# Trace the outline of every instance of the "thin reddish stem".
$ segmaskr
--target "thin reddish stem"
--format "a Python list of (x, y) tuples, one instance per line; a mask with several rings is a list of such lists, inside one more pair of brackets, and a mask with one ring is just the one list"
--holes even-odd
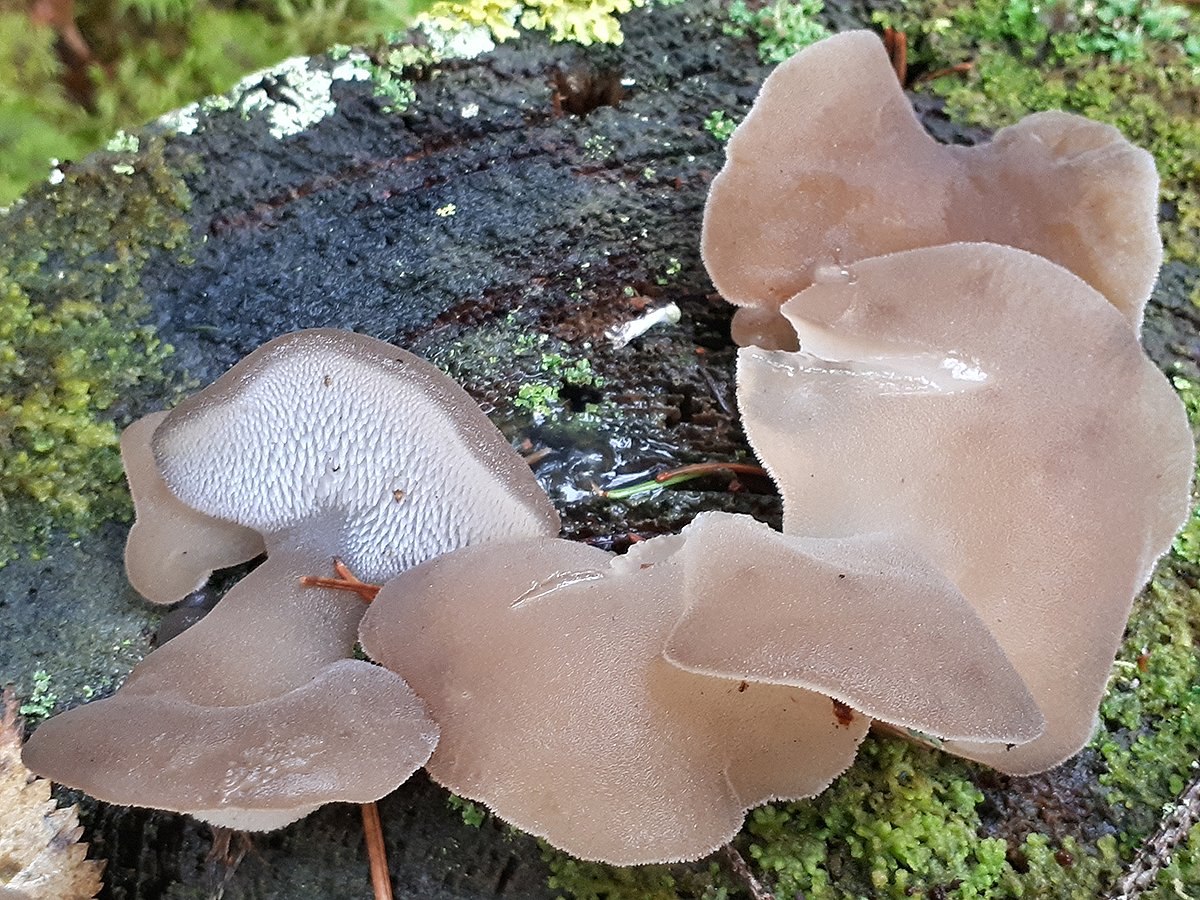
[(925, 73), (914, 80), (913, 84), (925, 83), (950, 74), (963, 74), (969, 72), (973, 67), (972, 62), (964, 62), (952, 66)]
[(386, 857), (386, 851), (377, 804), (372, 802), (360, 805), (370, 864), (371, 878), (376, 900), (393, 900), (389, 870)]
[(724, 471), (767, 477), (767, 473), (762, 467), (749, 464), (726, 462), (713, 462), (711, 463), (700, 463), (687, 465), (659, 473), (655, 477), (655, 481), (661, 483), (682, 476), (696, 476)]
[(893, 67), (901, 86), (906, 85), (907, 73), (907, 36), (905, 32), (887, 26), (884, 36), (885, 47)]
[(303, 586), (328, 588), (355, 592), (366, 602), (371, 602), (380, 591), (381, 586), (366, 583), (357, 578), (340, 559), (335, 557), (333, 561), (334, 568), (338, 578), (329, 578), (314, 576), (301, 576), (300, 582)]

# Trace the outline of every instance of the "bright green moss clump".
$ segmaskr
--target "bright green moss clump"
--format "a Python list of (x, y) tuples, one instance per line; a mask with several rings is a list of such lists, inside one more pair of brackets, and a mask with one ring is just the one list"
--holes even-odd
[[(1195, 649), (1200, 638), (1200, 566), (1197, 557), (1200, 529), (1195, 495), (1191, 516), (1175, 543), (1174, 550), (1159, 567), (1148, 589), (1136, 601), (1100, 712), (1103, 729), (1094, 742), (1110, 769), (1100, 780), (1110, 788), (1109, 801), (1125, 808), (1124, 846), (1128, 852), (1157, 827), (1164, 807), (1173, 802), (1198, 772), (1192, 767), (1200, 755), (1200, 657)], [(1200, 390), (1191, 380), (1177, 376), (1172, 381), (1184, 402), (1194, 433), (1200, 432)], [(1198, 876), (1190, 884), (1200, 885)]]
[(553, 872), (548, 882), (551, 889), (561, 891), (574, 900), (727, 900), (730, 890), (724, 883), (718, 866), (714, 863), (705, 866), (655, 865), (616, 867), (601, 863), (580, 861), (541, 842), (543, 859)]
[(138, 319), (146, 311), (137, 284), (137, 271), (155, 248), (182, 249), (189, 232), (180, 215), (189, 202), (183, 182), (164, 165), (160, 147), (145, 152), (100, 154), (69, 172), (60, 183), (0, 218), (0, 565), (12, 558), (17, 544), (38, 545), (54, 529), (83, 530), (130, 511), (118, 451), (118, 429), (109, 413), (116, 400), (143, 382), (162, 382), (162, 360), (170, 353)]
[(55, 50), (56, 35), (50, 27), (33, 25), (24, 4), (0, 5), (0, 205), (10, 203), (31, 183), (45, 176), (51, 158), (77, 159), (100, 147), (119, 129), (134, 127), (206, 96), (226, 92), (243, 76), (296, 55), (318, 53), (335, 42), (369, 42), (406, 27), (425, 0), (209, 0), (78, 0), (74, 6), (77, 20), (98, 63), (86, 72), (86, 105), (69, 100), (60, 81), (65, 72)]
[(1111, 788), (1109, 801), (1129, 808), (1138, 833), (1129, 836), (1131, 845), (1154, 829), (1164, 805), (1173, 801), (1196, 774), (1188, 765), (1200, 756), (1200, 659), (1194, 649), (1200, 615), (1200, 592), (1164, 565), (1151, 584), (1147, 597), (1135, 609), (1110, 684), (1110, 690), (1101, 707), (1101, 716), (1106, 729), (1095, 741), (1110, 770), (1100, 781)]
[(1159, 873), (1154, 889), (1143, 895), (1144, 900), (1176, 900), (1189, 895), (1188, 886), (1200, 885), (1200, 824), (1191, 827), (1186, 840), (1174, 851), (1170, 864)]
[(730, 24), (725, 29), (727, 33), (737, 36), (753, 33), (759, 40), (758, 48), (760, 60), (765, 63), (781, 63), (803, 48), (830, 35), (830, 30), (814, 18), (824, 9), (823, 0), (799, 0), (795, 2), (781, 0), (751, 9), (744, 0), (733, 0), (728, 13)]
[(1004, 840), (980, 839), (977, 806), (984, 798), (969, 778), (966, 764), (896, 739), (871, 737), (861, 748), (855, 767), (815, 800), (785, 805), (770, 805), (754, 810), (749, 817), (750, 853), (770, 879), (778, 896), (794, 896), (798, 891), (811, 900), (851, 896), (905, 898), (930, 895), (935, 888), (961, 898), (990, 897), (1006, 869)]
[[(1200, 499), (1197, 495), (1197, 486), (1193, 483), (1192, 509), (1188, 521), (1175, 539), (1173, 548), (1176, 555), (1194, 566), (1200, 567)], [(1200, 387), (1191, 380), (1181, 376), (1175, 376), (1172, 382), (1185, 405), (1194, 434), (1200, 430)]]

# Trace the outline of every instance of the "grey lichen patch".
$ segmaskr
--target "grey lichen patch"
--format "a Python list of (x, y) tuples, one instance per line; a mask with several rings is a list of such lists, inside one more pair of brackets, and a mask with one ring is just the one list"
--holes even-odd
[(310, 70), (308, 58), (298, 57), (287, 60), (259, 74), (249, 76), (236, 85), (229, 96), (245, 115), (260, 110), (267, 115), (271, 134), (278, 139), (302, 132), (334, 112), (336, 107), (330, 95), (333, 79), (328, 72)]
[(293, 57), (269, 68), (245, 77), (226, 93), (212, 96), (161, 117), (156, 123), (162, 128), (181, 134), (193, 134), (201, 128), (201, 115), (235, 110), (245, 119), (258, 112), (265, 116), (270, 134), (278, 139), (301, 133), (335, 112), (336, 104), (331, 96), (334, 81), (362, 81), (372, 77), (368, 57), (360, 52), (351, 52), (330, 72), (315, 65), (311, 57)]
[(449, 20), (439, 19), (424, 19), (418, 26), (427, 38), (431, 51), (440, 59), (473, 59), (483, 54), (494, 50), (496, 45), (490, 28), (486, 25), (452, 24)]

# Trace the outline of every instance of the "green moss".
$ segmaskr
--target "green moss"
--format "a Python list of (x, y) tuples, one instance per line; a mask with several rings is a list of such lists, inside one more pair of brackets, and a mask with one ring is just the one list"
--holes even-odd
[(57, 696), (50, 688), (51, 677), (44, 669), (38, 669), (32, 676), (33, 685), (28, 699), (19, 706), (19, 713), (23, 716), (37, 718), (47, 718), (52, 714), (54, 707), (57, 702)]
[(189, 232), (179, 213), (189, 204), (185, 186), (164, 164), (160, 145), (154, 144), (145, 153), (103, 153), (72, 169), (56, 185), (0, 218), (0, 511), (0, 564), (12, 558), (17, 544), (39, 545), (53, 529), (81, 531), (130, 511), (119, 458), (117, 425), (108, 413), (115, 402), (143, 382), (162, 382), (164, 360), (170, 353), (139, 320), (146, 310), (136, 281), (139, 268), (155, 248), (182, 251)]
[[(1172, 553), (1161, 563), (1148, 589), (1137, 599), (1100, 713), (1103, 728), (1093, 744), (1101, 751), (1109, 771), (1100, 780), (1111, 789), (1108, 800), (1127, 809), (1123, 848), (1130, 849), (1155, 829), (1163, 808), (1172, 802), (1195, 774), (1189, 765), (1200, 756), (1200, 658), (1195, 651), (1200, 634), (1200, 592), (1197, 588), (1196, 543), (1196, 501), (1194, 497), (1192, 514)], [(1200, 411), (1194, 384), (1178, 377), (1173, 381), (1184, 399), (1195, 432), (1200, 425)]]
[[(1128, 810), (1123, 838), (1125, 850), (1129, 850), (1155, 829), (1163, 807), (1173, 801), (1195, 774), (1189, 765), (1200, 756), (1200, 658), (1195, 651), (1200, 634), (1200, 592), (1197, 588), (1197, 502), (1194, 496), (1192, 513), (1171, 554), (1163, 560), (1150, 585), (1136, 601), (1100, 712), (1102, 730), (1094, 741), (1109, 769), (1100, 781), (1110, 788), (1109, 801)], [(1190, 380), (1180, 377), (1172, 379), (1184, 402), (1194, 432), (1200, 431), (1200, 392)]]
[[(1148, 601), (1141, 603), (1132, 617), (1107, 697), (1099, 710), (1107, 731), (1095, 741), (1110, 770), (1100, 780), (1111, 788), (1110, 801), (1142, 812), (1146, 821), (1139, 823), (1147, 833), (1158, 819), (1161, 808), (1181, 792), (1192, 774), (1186, 766), (1200, 755), (1200, 661), (1195, 652), (1196, 623), (1200, 622), (1200, 592), (1182, 582), (1176, 574), (1165, 567), (1151, 583)], [(1133, 833), (1128, 837), (1133, 842), (1146, 835)]]
[(1020, 855), (1024, 860), (1025, 873), (1019, 874), (1007, 865), (999, 885), (998, 897), (1035, 898), (1053, 898), (1057, 900), (1092, 900), (1105, 895), (1106, 890), (1120, 874), (1124, 865), (1118, 853), (1116, 839), (1109, 835), (1100, 838), (1093, 852), (1080, 847), (1074, 839), (1067, 836), (1057, 848), (1044, 834), (1032, 833), (1020, 847)]
[(483, 807), (473, 802), (452, 794), (448, 798), (448, 806), (452, 809), (459, 811), (465, 825), (476, 828), (480, 827), (488, 815), (488, 811)]
[(757, 37), (759, 56), (763, 63), (778, 63), (787, 59), (803, 48), (830, 35), (829, 29), (814, 19), (824, 8), (823, 0), (779, 0), (753, 8), (743, 0), (733, 0), (728, 13), (730, 22), (725, 32), (735, 36), (743, 36), (749, 33)]
[(673, 900), (677, 897), (675, 880), (666, 866), (615, 867), (600, 863), (581, 861), (552, 848), (543, 842), (543, 860), (547, 862), (552, 873), (548, 883), (551, 890), (561, 891), (575, 900)]
[(702, 127), (721, 142), (727, 141), (737, 126), (738, 122), (721, 110), (715, 110), (705, 120)]
[[(562, 395), (568, 387), (599, 388), (604, 380), (593, 371), (589, 360), (581, 359), (571, 362), (558, 352), (543, 352), (537, 363), (537, 372), (531, 374), (531, 379), (520, 385), (512, 402), (515, 409), (528, 412), (537, 422), (566, 412)], [(537, 348), (549, 340), (548, 335), (542, 334), (535, 340), (519, 341), (515, 349), (517, 358), (532, 356)]]
[(100, 147), (120, 128), (132, 128), (203, 97), (229, 91), (243, 76), (297, 55), (318, 52), (338, 40), (368, 42), (404, 27), (428, 0), (129, 0), (80, 0), (75, 7), (80, 25), (104, 70), (92, 69), (90, 110), (66, 98), (59, 83), (63, 73), (52, 29), (32, 25), (26, 12), (0, 12), (0, 204), (12, 202), (29, 184), (44, 177), (51, 159), (77, 159)]
[[(1192, 508), (1187, 522), (1175, 539), (1173, 546), (1174, 554), (1194, 566), (1200, 567), (1200, 497), (1197, 486), (1193, 483)], [(1175, 376), (1171, 381), (1184, 403), (1194, 434), (1200, 432), (1200, 386), (1189, 379), (1181, 376)]]
[(576, 900), (689, 900), (727, 900), (729, 889), (724, 883), (718, 865), (695, 866), (648, 865), (622, 868), (600, 863), (580, 861), (541, 842), (543, 859), (552, 871), (548, 887)]
[(1169, 864), (1158, 874), (1155, 886), (1141, 896), (1146, 900), (1178, 900), (1191, 896), (1188, 888), (1200, 884), (1200, 823), (1190, 829), (1186, 839), (1175, 851)]
[(905, 898), (941, 891), (948, 897), (968, 898), (993, 896), (1007, 867), (1005, 841), (979, 838), (980, 821), (976, 808), (983, 798), (970, 779), (968, 764), (896, 739), (868, 737), (853, 768), (821, 796), (801, 803), (767, 805), (751, 812), (746, 829), (751, 837), (750, 854), (769, 878), (778, 896), (794, 896), (799, 892), (811, 900), (849, 896)]

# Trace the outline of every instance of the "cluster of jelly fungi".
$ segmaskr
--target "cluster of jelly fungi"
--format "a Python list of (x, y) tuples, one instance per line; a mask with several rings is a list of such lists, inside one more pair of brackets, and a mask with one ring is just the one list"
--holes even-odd
[[(636, 543), (624, 556), (558, 539), (559, 517), (527, 466), (463, 391), (434, 367), (382, 341), (324, 328), (285, 335), (257, 350), (197, 396), (129, 427), (122, 448), (138, 515), (126, 553), (131, 582), (155, 603), (175, 602), (218, 567), (267, 555), (201, 622), (149, 654), (115, 695), (44, 722), (24, 751), (29, 768), (108, 801), (182, 811), (233, 828), (274, 829), (331, 800), (375, 801), (423, 765), (435, 781), (580, 858), (628, 864), (698, 859), (731, 839), (753, 805), (816, 795), (850, 764), (872, 720), (939, 738), (947, 750), (1013, 774), (1042, 771), (1073, 755), (1087, 739), (1132, 599), (1186, 515), (1194, 451), (1182, 404), (1142, 351), (1137, 332), (1161, 256), (1154, 220), (1157, 180), (1151, 159), (1108, 127), (1057, 112), (1029, 117), (979, 148), (941, 147), (924, 134), (875, 35), (854, 31), (813, 45), (776, 69), (734, 136), (704, 212), (703, 257), (716, 286), (737, 305), (738, 401), (749, 441), (783, 495), (783, 533), (741, 515), (705, 512), (681, 532)], [(353, 658), (355, 641), (376, 664)]]

